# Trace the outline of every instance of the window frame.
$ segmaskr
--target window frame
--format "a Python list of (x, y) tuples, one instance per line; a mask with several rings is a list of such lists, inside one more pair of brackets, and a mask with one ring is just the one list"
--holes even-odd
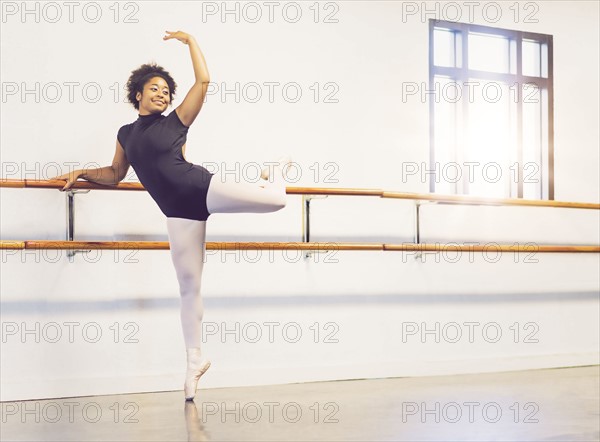
[[(429, 86), (431, 91), (435, 87), (434, 80), (437, 75), (448, 77), (461, 84), (474, 77), (487, 81), (496, 81), (519, 85), (519, 97), (516, 103), (517, 119), (517, 161), (519, 165), (519, 180), (517, 184), (517, 198), (523, 198), (523, 114), (522, 86), (527, 83), (534, 83), (547, 91), (547, 147), (547, 158), (541, 157), (542, 164), (539, 176), (541, 180), (541, 199), (554, 200), (554, 127), (553, 72), (553, 36), (545, 34), (491, 27), (487, 26), (442, 20), (429, 19)], [(516, 73), (495, 73), (486, 71), (470, 70), (468, 60), (468, 34), (471, 32), (497, 35), (515, 40), (516, 46)], [(461, 43), (462, 62), (460, 67), (443, 67), (434, 65), (434, 31), (436, 27), (448, 29), (462, 34)], [(522, 75), (522, 46), (523, 40), (534, 40), (547, 46), (547, 78)], [(430, 131), (430, 168), (435, 169), (435, 100), (429, 100)], [(469, 100), (463, 99), (461, 112), (463, 116), (463, 133), (466, 128), (469, 112)], [(430, 180), (430, 192), (435, 194), (435, 180)], [(468, 183), (463, 182), (463, 193), (468, 193)], [(547, 185), (545, 185), (544, 174), (547, 174)], [(456, 145), (457, 150), (463, 148)], [(459, 156), (463, 158), (461, 151)]]

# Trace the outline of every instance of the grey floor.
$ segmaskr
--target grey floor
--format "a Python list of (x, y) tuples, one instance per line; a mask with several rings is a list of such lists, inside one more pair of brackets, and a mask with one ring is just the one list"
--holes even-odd
[(159, 393), (121, 395), (2, 403), (1, 440), (106, 441), (234, 441), (343, 440), (377, 441), (382, 440), (406, 441), (421, 440), (449, 441), (453, 440), (596, 441), (600, 439), (600, 366), (472, 375), (321, 382), (275, 386), (199, 390), (195, 403), (185, 403), (182, 391)]

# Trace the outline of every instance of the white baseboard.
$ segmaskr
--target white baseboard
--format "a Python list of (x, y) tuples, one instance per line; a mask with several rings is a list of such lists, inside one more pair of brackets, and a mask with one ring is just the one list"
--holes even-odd
[[(600, 352), (540, 355), (463, 360), (411, 361), (377, 361), (358, 364), (337, 366), (332, 365), (280, 367), (269, 369), (244, 368), (243, 376), (238, 370), (227, 370), (219, 369), (218, 361), (213, 361), (211, 368), (202, 379), (201, 389), (253, 386), (340, 380), (451, 375), (529, 370), (596, 365), (600, 365)], [(183, 372), (176, 374), (137, 377), (83, 378), (3, 383), (0, 402), (13, 401), (123, 394), (157, 392), (181, 390), (183, 386)]]

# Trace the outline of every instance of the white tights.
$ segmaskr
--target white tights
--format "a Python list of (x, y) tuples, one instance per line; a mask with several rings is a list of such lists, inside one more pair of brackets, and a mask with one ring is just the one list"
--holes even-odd
[[(181, 300), (181, 320), (186, 348), (200, 348), (201, 340), (201, 322), (203, 315), (203, 304), (201, 294), (201, 283), (205, 254), (206, 221), (200, 221), (181, 218), (167, 217), (167, 226), (171, 257), (175, 268), (179, 284)], [(207, 196), (207, 208), (210, 214), (219, 213), (265, 213), (272, 212), (282, 209), (286, 204), (286, 196), (285, 183), (279, 167), (275, 167), (272, 178), (268, 181), (262, 180), (258, 183), (236, 182), (236, 176), (229, 180), (223, 180), (218, 174), (212, 177)]]

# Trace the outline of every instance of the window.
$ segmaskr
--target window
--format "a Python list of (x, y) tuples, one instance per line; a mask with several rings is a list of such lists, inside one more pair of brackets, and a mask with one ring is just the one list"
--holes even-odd
[(436, 170), (435, 178), (430, 181), (430, 192), (472, 195), (503, 198), (554, 199), (553, 172), (553, 105), (552, 36), (448, 21), (429, 20), (430, 54), (429, 97), (430, 122), (430, 170)]

